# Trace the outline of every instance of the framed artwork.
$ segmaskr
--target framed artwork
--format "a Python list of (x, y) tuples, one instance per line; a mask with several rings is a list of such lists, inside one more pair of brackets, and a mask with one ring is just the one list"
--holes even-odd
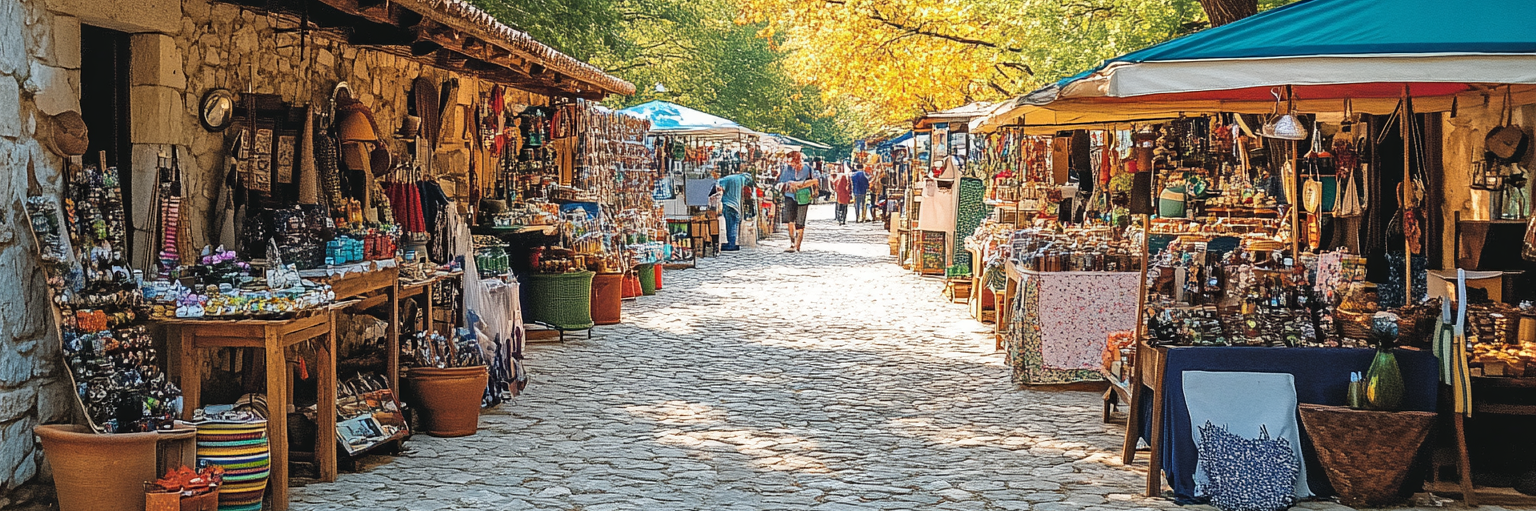
[(295, 161), (296, 137), (291, 135), (284, 135), (277, 138), (276, 155), (276, 160), (277, 182), (282, 183), (293, 183), (293, 169)]

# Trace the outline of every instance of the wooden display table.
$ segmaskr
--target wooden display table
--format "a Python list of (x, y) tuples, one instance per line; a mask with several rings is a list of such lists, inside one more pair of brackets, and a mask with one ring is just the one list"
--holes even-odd
[(272, 508), (278, 510), (288, 509), (288, 464), (289, 460), (287, 411), (291, 401), (289, 382), (290, 372), (284, 355), (286, 348), (318, 338), (316, 375), (318, 391), (316, 460), (322, 481), (334, 481), (337, 475), (336, 434), (336, 391), (334, 309), (326, 309), (301, 318), (282, 320), (245, 320), (229, 321), (178, 319), (157, 321), (171, 328), (179, 342), (178, 364), (175, 374), (184, 397), (183, 417), (190, 419), (194, 410), (201, 407), (202, 350), (212, 348), (241, 348), (257, 350), (264, 357), (271, 467), (269, 487)]
[(370, 271), (355, 271), (333, 276), (310, 277), (310, 280), (331, 286), (339, 305), (346, 310), (358, 311), (374, 307), (385, 303), (389, 303), (386, 336), (386, 372), (385, 376), (390, 388), (398, 394), (400, 390), (398, 378), (399, 358), (399, 306), (400, 292), (398, 267), (391, 266)]
[[(1132, 383), (1130, 414), (1123, 446), (1123, 464), (1132, 464), (1144, 425), (1151, 434), (1145, 438), (1152, 449), (1147, 476), (1146, 496), (1162, 496), (1164, 474), (1176, 497), (1189, 498), (1195, 495), (1194, 473), (1198, 455), (1184, 389), (1184, 375), (1191, 371), (1257, 372), (1290, 374), (1294, 380), (1297, 403), (1338, 406), (1346, 399), (1349, 372), (1367, 369), (1375, 355), (1375, 349), (1293, 347), (1195, 346), (1155, 347), (1142, 342), (1138, 346)], [(1428, 351), (1399, 349), (1394, 351), (1405, 383), (1403, 409), (1411, 411), (1428, 412), (1436, 409), (1437, 361)], [(1307, 475), (1314, 489), (1321, 487), (1322, 472), (1309, 471)], [(1150, 421), (1142, 412), (1142, 401), (1152, 399)], [(1304, 450), (1303, 457), (1311, 456), (1312, 450)]]
[[(420, 299), (422, 313), (424, 320), (423, 331), (434, 331), (436, 320), (433, 299), (435, 287), (442, 281), (459, 278), (463, 275), (462, 270), (450, 273), (442, 274), (435, 274), (432, 278), (418, 282), (399, 285), (397, 300)], [(444, 333), (444, 337), (451, 337), (448, 333)], [(458, 326), (454, 322), (451, 326)]]

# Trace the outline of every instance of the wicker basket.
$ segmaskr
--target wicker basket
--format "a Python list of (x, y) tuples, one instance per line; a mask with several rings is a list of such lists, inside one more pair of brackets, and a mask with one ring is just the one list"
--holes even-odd
[(1342, 310), (1336, 310), (1333, 315), (1336, 328), (1340, 337), (1344, 338), (1362, 340), (1370, 340), (1374, 312), (1354, 312)]
[(1402, 486), (1411, 463), (1425, 439), (1436, 417), (1435, 413), (1410, 411), (1400, 412), (1366, 411), (1324, 405), (1300, 404), (1299, 409), (1301, 420), (1314, 445), (1317, 456), (1336, 491), (1342, 504), (1355, 507), (1379, 507), (1403, 501)]
[(591, 290), (594, 273), (589, 271), (559, 274), (534, 274), (527, 276), (529, 302), (524, 306), (529, 321), (559, 330), (583, 330), (595, 326), (591, 314)]
[(639, 278), (641, 286), (642, 294), (648, 296), (655, 295), (658, 288), (657, 283), (657, 273), (656, 269), (659, 265), (652, 263), (636, 265), (635, 270)]

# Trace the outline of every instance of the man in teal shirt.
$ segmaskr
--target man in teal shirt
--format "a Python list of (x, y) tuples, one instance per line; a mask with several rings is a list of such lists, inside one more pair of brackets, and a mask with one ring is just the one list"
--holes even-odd
[(742, 192), (743, 188), (752, 184), (754, 179), (748, 174), (738, 172), (717, 180), (717, 185), (721, 187), (723, 191), (722, 201), (726, 226), (726, 233), (727, 243), (722, 247), (722, 251), (739, 251), (738, 240), (738, 233), (742, 215)]
[(820, 177), (813, 167), (805, 163), (800, 152), (789, 153), (790, 163), (781, 169), (776, 185), (783, 195), (781, 220), (786, 224), (792, 246), (785, 251), (790, 252), (799, 251), (804, 235), (809, 206), (813, 200), (818, 188)]

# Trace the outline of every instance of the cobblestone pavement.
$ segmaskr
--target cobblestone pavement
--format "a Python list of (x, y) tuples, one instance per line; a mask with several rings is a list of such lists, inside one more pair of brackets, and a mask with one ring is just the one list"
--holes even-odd
[(533, 379), (522, 397), (484, 414), (478, 435), (454, 440), (415, 436), (405, 454), (333, 482), (295, 489), (293, 509), (578, 509), (588, 511), (632, 509), (827, 509), (1061, 510), (1175, 508), (1169, 500), (1139, 497), (1146, 462), (1127, 468), (1118, 461), (1122, 427), (1101, 423), (1098, 393), (1022, 391), (1014, 387), (985, 327), (942, 298), (940, 281), (915, 277), (891, 263), (885, 233), (873, 224), (834, 225), (830, 207), (817, 207), (803, 253), (786, 253), (782, 233), (759, 247), (700, 261), (698, 269), (666, 272), (661, 293), (626, 303), (624, 324), (597, 328), (593, 339), (531, 345), (527, 355)]

